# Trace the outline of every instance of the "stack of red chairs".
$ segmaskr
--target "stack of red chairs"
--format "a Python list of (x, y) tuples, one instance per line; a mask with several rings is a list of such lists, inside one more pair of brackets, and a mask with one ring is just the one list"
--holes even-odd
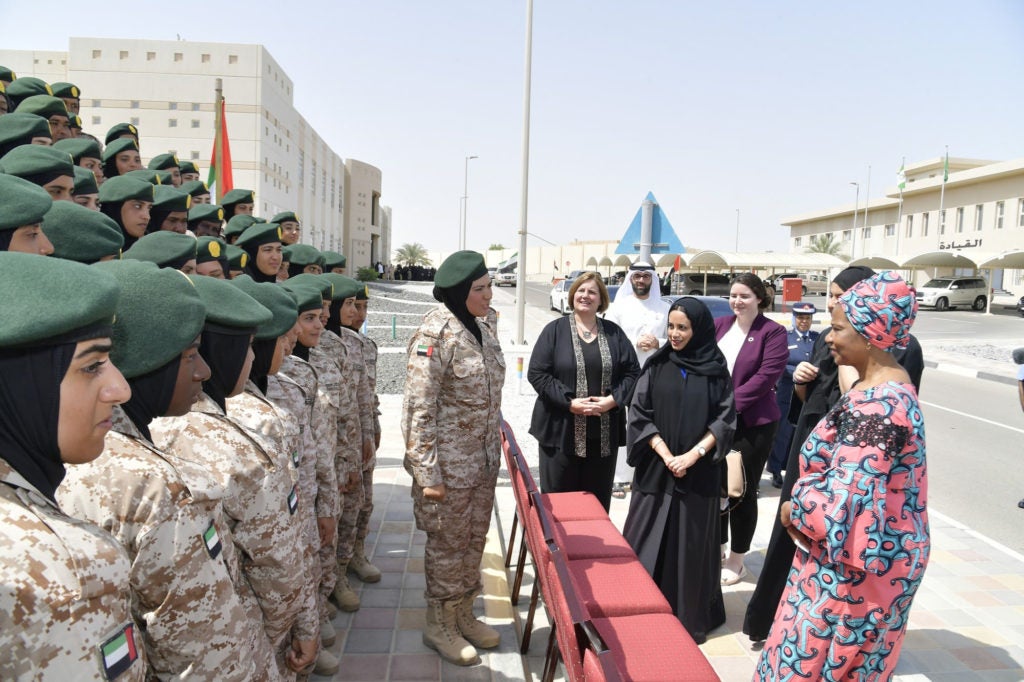
[(516, 525), (524, 527), (512, 600), (517, 602), (527, 550), (531, 553), (536, 577), (521, 650), (526, 654), (539, 590), (548, 609), (552, 624), (542, 680), (552, 681), (561, 657), (569, 680), (718, 680), (713, 668), (674, 615), (668, 603), (595, 497), (588, 493), (540, 494), (507, 422), (502, 425), (502, 441), (516, 499), (516, 517), (506, 565), (510, 565)]

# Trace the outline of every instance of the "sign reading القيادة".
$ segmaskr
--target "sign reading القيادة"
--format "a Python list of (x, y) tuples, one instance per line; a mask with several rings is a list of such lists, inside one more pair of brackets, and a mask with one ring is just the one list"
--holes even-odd
[(940, 250), (951, 250), (967, 248), (974, 248), (982, 246), (982, 238), (978, 238), (973, 240), (966, 240), (960, 243), (953, 241), (949, 242), (948, 244), (944, 242), (940, 242), (939, 247)]

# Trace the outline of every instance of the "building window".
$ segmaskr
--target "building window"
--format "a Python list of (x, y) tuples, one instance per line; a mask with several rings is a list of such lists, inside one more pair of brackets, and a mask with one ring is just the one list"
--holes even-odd
[(975, 208), (975, 231), (981, 231), (983, 223), (983, 204), (978, 204)]
[(190, 155), (192, 161), (193, 160), (198, 160), (200, 157), (200, 153), (196, 151), (192, 151)]
[(96, 108), (101, 107), (102, 105), (102, 101), (98, 99), (94, 99), (93, 101), (92, 99), (92, 106)]
[(871, 226), (867, 226), (863, 228), (862, 229), (862, 239), (866, 240), (871, 238)]
[(926, 212), (922, 214), (921, 236), (926, 237), (928, 236), (930, 214)]
[(852, 230), (843, 230), (842, 235), (842, 242), (850, 242), (852, 239)]
[(913, 236), (913, 229), (914, 215), (908, 215), (907, 220), (905, 236), (909, 238)]
[(237, 64), (238, 60), (238, 56), (236, 55), (228, 55), (228, 63), (231, 64)]
[(176, 128), (178, 123), (178, 119), (172, 118), (168, 120), (168, 126), (172, 128)]
[(191, 127), (194, 128), (199, 128), (200, 126), (200, 121), (197, 119), (192, 119), (191, 122)]
[(939, 234), (940, 236), (945, 234), (946, 222), (946, 210), (944, 209), (940, 211), (939, 218)]
[(121, 60), (125, 60), (129, 58), (129, 52), (126, 50), (123, 50), (119, 51), (119, 59)]
[(999, 230), (1003, 229), (1003, 225), (1005, 208), (1003, 200), (996, 203), (995, 208), (995, 229)]
[(99, 116), (93, 116), (92, 119), (92, 125), (100, 125), (101, 123), (101, 117)]
[(201, 62), (204, 63), (210, 63), (210, 54), (203, 53), (205, 54), (201, 54)]
[(884, 233), (885, 237), (891, 237), (895, 236), (895, 224), (886, 224), (884, 229)]
[(179, 105), (175, 102), (169, 102), (168, 105), (168, 109), (171, 110), (177, 110), (178, 106)]
[(139, 121), (140, 121), (139, 117), (131, 117), (130, 122), (132, 125), (137, 126), (139, 125)]
[(1018, 227), (1024, 227), (1024, 198), (1018, 200)]
[(93, 51), (92, 49), (92, 59), (100, 59), (102, 56), (102, 51), (98, 49), (94, 49)]
[(315, 158), (311, 165), (311, 176), (312, 180), (311, 185), (311, 194), (314, 195), (316, 194), (316, 185), (315, 181), (317, 172), (317, 164)]
[(956, 233), (962, 233), (964, 228), (964, 207), (958, 207), (956, 211), (956, 220), (955, 229)]
[(131, 102), (130, 100), (130, 108), (135, 109), (141, 108), (140, 107), (140, 102), (136, 100), (132, 100)]
[(147, 61), (154, 61), (156, 57), (156, 53), (151, 51), (147, 52), (146, 57)]
[(200, 104), (198, 103), (192, 103), (192, 111), (199, 111), (200, 109)]
[(794, 247), (795, 247), (799, 248), (802, 244), (802, 237), (795, 237), (794, 240)]
[(298, 184), (300, 187), (304, 186), (304, 150), (300, 149), (298, 153)]

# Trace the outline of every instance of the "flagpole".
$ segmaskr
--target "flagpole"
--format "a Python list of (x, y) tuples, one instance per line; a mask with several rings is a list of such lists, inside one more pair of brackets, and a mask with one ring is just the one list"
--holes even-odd
[(941, 244), (941, 238), (943, 234), (945, 222), (943, 217), (944, 205), (944, 190), (948, 175), (948, 145), (945, 145), (945, 158), (943, 170), (943, 178), (940, 193), (940, 202), (938, 218), (939, 227), (936, 231), (939, 237), (937, 246)]
[(214, 154), (216, 193), (216, 203), (219, 205), (223, 197), (223, 142), (221, 138), (221, 134), (223, 123), (223, 97), (222, 78), (217, 78), (215, 82), (215, 127)]
[(870, 190), (871, 170), (871, 166), (869, 165), (866, 185), (864, 215), (863, 230), (869, 228), (868, 219), (868, 208), (870, 200)]
[(899, 256), (900, 252), (900, 246), (902, 226), (903, 192), (905, 181), (905, 157), (903, 157), (898, 175), (899, 183), (898, 182), (899, 196), (898, 215), (896, 225), (896, 234), (897, 238), (896, 249), (896, 255)]

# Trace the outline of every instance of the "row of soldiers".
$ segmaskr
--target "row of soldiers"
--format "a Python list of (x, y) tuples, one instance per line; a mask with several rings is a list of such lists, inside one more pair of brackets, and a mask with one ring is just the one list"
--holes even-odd
[[(11, 353), (89, 338), (110, 339), (109, 352), (92, 367), (93, 376), (124, 375), (125, 389), (100, 394), (112, 406), (102, 451), (71, 460), (63, 443), (13, 458), (8, 414), (0, 419), (0, 526), (10, 549), (0, 559), (0, 678), (161, 679), (274, 680), (337, 672), (340, 663), (330, 652), (336, 608), (352, 611), (361, 606), (347, 576), (374, 583), (381, 575), (365, 555), (376, 453), (381, 436), (375, 387), (377, 345), (363, 333), (370, 293), (365, 285), (345, 276), (345, 257), (301, 244), (301, 220), (291, 211), (267, 221), (252, 216), (256, 198), (250, 190), (235, 190), (213, 205), (203, 182), (183, 179), (195, 170), (166, 153), (154, 158), (150, 169), (124, 169), (119, 156), (139, 165), (138, 131), (127, 123), (110, 130), (103, 152), (93, 137), (65, 137), (55, 102), (52, 117), (21, 111), (42, 97), (57, 101), (68, 118), (72, 107), (50, 93), (21, 96), (20, 78), (4, 85), (3, 108), (15, 108), (0, 121), (0, 253), (0, 296), (19, 301), (0, 329), (0, 373)], [(4, 122), (21, 114), (45, 121), (52, 146), (34, 138), (11, 145)], [(28, 390), (3, 374), (4, 391)], [(63, 382), (59, 409), (52, 412), (64, 429)], [(77, 155), (66, 148), (74, 143), (87, 150)]]

